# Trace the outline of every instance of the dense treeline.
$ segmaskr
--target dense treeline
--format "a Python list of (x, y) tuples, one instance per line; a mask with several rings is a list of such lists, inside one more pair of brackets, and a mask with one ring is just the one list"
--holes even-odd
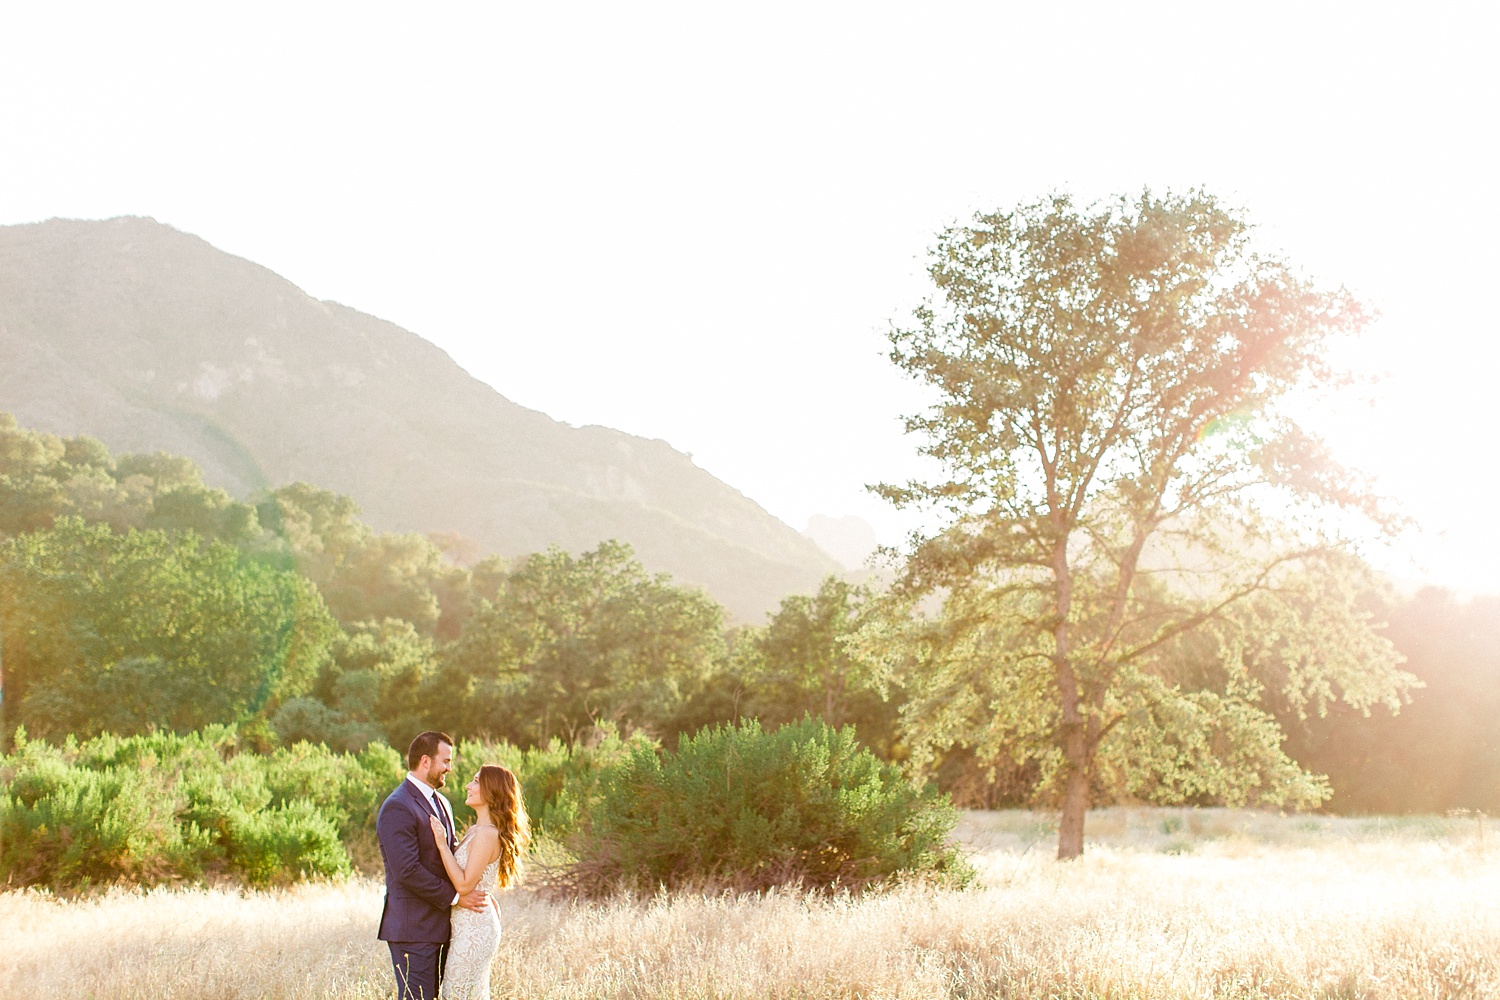
[[(32, 740), (237, 727), (237, 745), (267, 754), (305, 741), (352, 753), (404, 743), (425, 727), (521, 748), (586, 746), (605, 725), (676, 747), (679, 737), (718, 723), (757, 719), (767, 730), (810, 716), (853, 731), (885, 761), (904, 762), (912, 750), (918, 697), (868, 648), (890, 607), (866, 589), (830, 577), (816, 594), (789, 597), (764, 625), (731, 625), (709, 596), (645, 571), (626, 546), (611, 542), (579, 555), (553, 550), (508, 562), (492, 557), (461, 565), (459, 539), (373, 532), (348, 497), (296, 483), (241, 502), (205, 485), (192, 462), (167, 455), (113, 457), (98, 441), (27, 431), (0, 413), (0, 649), (6, 746), (22, 726)], [(1500, 746), (1492, 721), (1500, 710), (1500, 604), (1427, 592), (1407, 601), (1371, 594), (1371, 606), (1420, 682), (1399, 714), (1375, 705), (1368, 717), (1335, 701), (1266, 705), (1289, 737), (1285, 748), (1304, 767), (1330, 776), (1334, 810), (1500, 809)], [(958, 737), (927, 764), (961, 805), (1033, 803), (1039, 775)], [(1186, 646), (1171, 676), (1188, 690), (1214, 668), (1214, 649)], [(1136, 793), (1196, 801), (1190, 789), (1165, 787)], [(1213, 726), (1248, 724), (1222, 713)]]
[(727, 627), (723, 609), (702, 592), (646, 572), (627, 546), (609, 541), (580, 556), (554, 550), (508, 562), (492, 557), (461, 566), (443, 551), (461, 540), (373, 532), (349, 498), (297, 482), (243, 502), (205, 485), (193, 463), (168, 455), (112, 457), (98, 441), (28, 431), (0, 413), (0, 651), (5, 672), (5, 739), (22, 726), (35, 738), (175, 731), (232, 723), (265, 748), (306, 740), (354, 752), (376, 741), (403, 747), (416, 732), (432, 727), (529, 746), (578, 739), (606, 722), (670, 741), (710, 724), (752, 717), (777, 725), (810, 714), (857, 727), (861, 738), (889, 755), (895, 744), (896, 703), (884, 700), (839, 642), (858, 623), (866, 592), (831, 578), (816, 596), (791, 598), (766, 628)]

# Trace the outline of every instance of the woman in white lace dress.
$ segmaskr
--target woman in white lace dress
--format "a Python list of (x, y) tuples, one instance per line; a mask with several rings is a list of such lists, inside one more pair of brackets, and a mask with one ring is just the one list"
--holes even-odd
[[(476, 819), (454, 852), (449, 852), (445, 830), (435, 817), (430, 820), (447, 874), (461, 895), (477, 887), (490, 890), (508, 887), (518, 874), (519, 860), (529, 840), (529, 825), (520, 787), (514, 773), (501, 765), (484, 765), (466, 787), (466, 804), (475, 809)], [(498, 904), (491, 895), (491, 908), (481, 912), (454, 906), (451, 915), (452, 928), (440, 990), (441, 997), (456, 1000), (490, 1000), (490, 969), (501, 931)]]

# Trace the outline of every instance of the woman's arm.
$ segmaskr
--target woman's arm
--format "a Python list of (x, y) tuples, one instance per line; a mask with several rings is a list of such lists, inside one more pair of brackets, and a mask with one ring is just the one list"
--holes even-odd
[(467, 893), (476, 887), (487, 865), (497, 856), (498, 834), (488, 827), (482, 827), (475, 832), (470, 842), (466, 868), (460, 868), (448, 847), (446, 832), (436, 817), (428, 817), (443, 864), (450, 880), (461, 895)]

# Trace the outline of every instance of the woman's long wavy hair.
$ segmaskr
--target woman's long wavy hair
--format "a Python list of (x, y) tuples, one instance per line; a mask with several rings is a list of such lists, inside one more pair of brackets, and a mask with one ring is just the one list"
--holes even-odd
[(521, 860), (530, 841), (529, 821), (519, 782), (514, 773), (503, 765), (487, 764), (480, 768), (478, 775), (479, 792), (488, 809), (491, 821), (498, 827), (500, 852), (497, 885), (502, 888), (509, 886), (521, 872)]

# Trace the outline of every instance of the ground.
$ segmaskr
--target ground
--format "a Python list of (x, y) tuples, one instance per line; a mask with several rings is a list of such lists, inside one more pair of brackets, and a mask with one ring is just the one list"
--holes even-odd
[[(1088, 851), (1079, 862), (1055, 862), (1055, 821), (1035, 812), (968, 813), (957, 830), (979, 869), (978, 886), (961, 892), (913, 886), (860, 898), (817, 898), (786, 891), (757, 897), (680, 896), (594, 905), (550, 901), (522, 889), (502, 896), (505, 930), (493, 977), (496, 997), (1077, 998), (1500, 998), (1500, 833), (1481, 817), (1344, 819), (1224, 810), (1115, 809), (1090, 814)], [(0, 998), (89, 996), (100, 998), (373, 998), (386, 996), (392, 983), (383, 947), (373, 939), (382, 887), (363, 879), (266, 893), (204, 889), (109, 893), (69, 901), (34, 892), (0, 893)]]

